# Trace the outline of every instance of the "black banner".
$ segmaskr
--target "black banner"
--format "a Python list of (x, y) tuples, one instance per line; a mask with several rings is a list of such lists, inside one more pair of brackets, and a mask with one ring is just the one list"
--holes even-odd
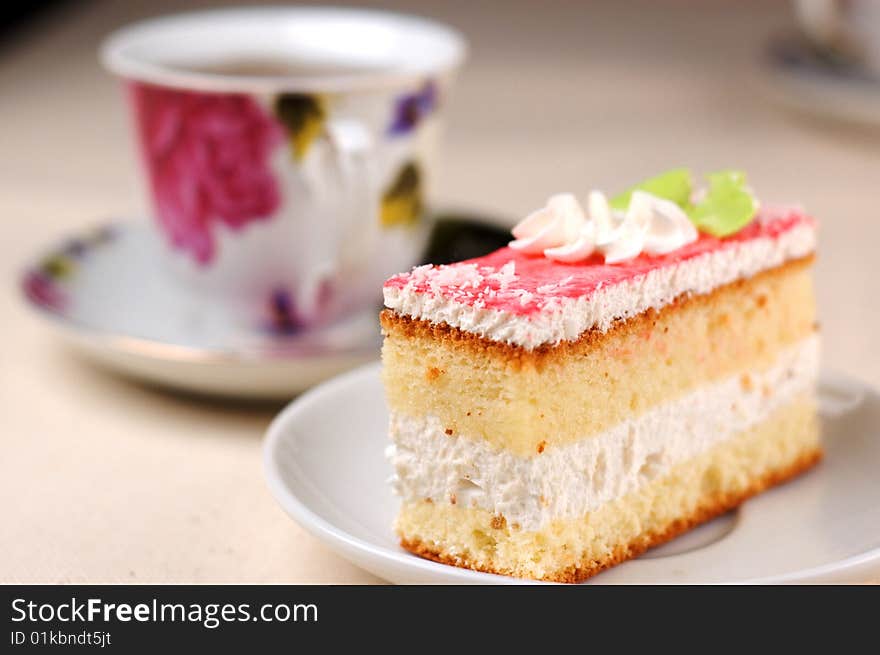
[(294, 649), (308, 644), (348, 646), (353, 638), (365, 645), (410, 645), (413, 650), (442, 644), (474, 646), (467, 635), (493, 645), (546, 637), (601, 641), (615, 634), (631, 644), (640, 637), (664, 639), (691, 631), (719, 630), (726, 644), (747, 634), (787, 633), (789, 639), (822, 626), (830, 626), (833, 610), (845, 611), (850, 635), (861, 617), (875, 621), (877, 587), (786, 587), (764, 588), (736, 587), (503, 587), (185, 586), (0, 586), (6, 630), (0, 641), (0, 652), (19, 653), (88, 649), (99, 651), (135, 652), (219, 648), (251, 651), (254, 647)]

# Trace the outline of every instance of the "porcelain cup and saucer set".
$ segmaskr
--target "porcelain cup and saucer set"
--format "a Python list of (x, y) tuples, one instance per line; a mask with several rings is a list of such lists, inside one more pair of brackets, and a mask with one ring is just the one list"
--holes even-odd
[(431, 233), (434, 155), (444, 104), (455, 72), (465, 55), (464, 39), (452, 29), (425, 19), (380, 11), (297, 7), (205, 11), (148, 20), (122, 29), (106, 38), (100, 52), (104, 66), (119, 77), (127, 99), (143, 183), (153, 216), (85, 229), (35, 257), (20, 281), (27, 300), (51, 319), (70, 342), (104, 364), (155, 383), (202, 393), (246, 397), (288, 397), (331, 375), (378, 356), (381, 285), (387, 277), (421, 262)]

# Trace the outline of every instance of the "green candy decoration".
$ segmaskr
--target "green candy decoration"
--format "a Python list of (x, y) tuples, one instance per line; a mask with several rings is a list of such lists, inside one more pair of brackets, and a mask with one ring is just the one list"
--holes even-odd
[(634, 191), (640, 190), (673, 202), (685, 209), (689, 208), (693, 185), (693, 179), (690, 170), (685, 168), (679, 168), (668, 171), (644, 181), (634, 186), (611, 199), (609, 203), (612, 209), (619, 210), (627, 210), (631, 197)]
[(611, 199), (609, 204), (613, 209), (623, 211), (627, 209), (634, 191), (640, 190), (673, 202), (680, 206), (700, 231), (721, 238), (737, 233), (750, 222), (757, 212), (759, 205), (747, 185), (745, 173), (733, 169), (708, 174), (709, 187), (702, 199), (694, 205), (691, 201), (693, 186), (693, 177), (689, 169), (677, 168), (663, 173), (638, 184)]
[(729, 170), (708, 174), (709, 186), (706, 196), (688, 212), (689, 217), (699, 230), (720, 238), (729, 236), (738, 232), (750, 222), (758, 210), (758, 203), (747, 187), (745, 174), (740, 171)]

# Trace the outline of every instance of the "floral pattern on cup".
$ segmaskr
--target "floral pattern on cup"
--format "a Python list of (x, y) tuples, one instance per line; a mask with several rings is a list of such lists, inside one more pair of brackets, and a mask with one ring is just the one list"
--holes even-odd
[(21, 281), (22, 292), (34, 303), (54, 311), (62, 311), (68, 301), (62, 286), (73, 278), (78, 268), (78, 261), (86, 256), (95, 248), (110, 242), (116, 236), (116, 229), (111, 225), (105, 225), (80, 238), (71, 239), (56, 251), (45, 256), (37, 266), (25, 271)]
[(278, 119), (286, 128), (288, 137), (295, 160), (300, 161), (305, 157), (311, 145), (318, 137), (323, 135), (325, 122), (327, 117), (326, 103), (325, 99), (319, 96), (303, 94), (286, 93), (278, 96), (275, 101), (274, 111)]
[(418, 222), (425, 207), (421, 170), (415, 162), (409, 161), (402, 167), (383, 195), (381, 202), (380, 215), (380, 222), (383, 227), (410, 226)]
[(438, 93), (436, 84), (429, 79), (420, 89), (413, 93), (404, 94), (396, 99), (391, 122), (388, 128), (388, 133), (393, 136), (405, 135), (411, 133), (420, 122), (428, 115), (434, 111), (438, 104)]
[(215, 254), (216, 237), (212, 228), (219, 222), (236, 231), (251, 222), (270, 218), (281, 203), (280, 188), (269, 167), (269, 158), (272, 150), (284, 141), (284, 129), (274, 118), (247, 95), (184, 91), (139, 83), (130, 83), (130, 92), (136, 118), (142, 155), (147, 171), (158, 221), (173, 247), (187, 251), (202, 265), (210, 264)]
[[(437, 105), (438, 91), (435, 81), (427, 80), (403, 95), (368, 98), (368, 113), (345, 97), (322, 94), (284, 93), (269, 95), (191, 91), (130, 81), (128, 86), (157, 223), (169, 246), (180, 253), (175, 266), (187, 276), (206, 275), (203, 279), (228, 280), (229, 271), (242, 265), (238, 253), (255, 253), (252, 239), (247, 250), (237, 250), (229, 240), (253, 223), (261, 223), (275, 235), (308, 234), (318, 215), (315, 202), (329, 204), (328, 199), (359, 195), (359, 204), (336, 201), (341, 223), (372, 205), (380, 231), (408, 230), (412, 244), (424, 238), (416, 228), (427, 210), (427, 179), (415, 155), (421, 151), (417, 134)], [(327, 269), (326, 279), (315, 279), (314, 264), (301, 259), (297, 240), (290, 240), (289, 264), (273, 264), (282, 289), (262, 292), (270, 296), (261, 323), (273, 334), (292, 334), (342, 315), (350, 300), (335, 282), (357, 258), (338, 258), (331, 231), (323, 230), (313, 250), (326, 249), (327, 257), (319, 264)], [(272, 255), (264, 239), (262, 246), (267, 261), (285, 261), (277, 247)], [(251, 306), (255, 302), (253, 286), (244, 302)]]
[(33, 302), (37, 305), (55, 311), (61, 311), (67, 303), (66, 295), (58, 288), (53, 280), (39, 271), (33, 270), (29, 270), (24, 275), (21, 283), (24, 294)]
[[(297, 305), (294, 294), (286, 287), (277, 287), (270, 293), (267, 304), (267, 320), (265, 324), (265, 331), (272, 335), (281, 336), (293, 335), (308, 327), (312, 322), (310, 316), (304, 315)], [(329, 301), (333, 292), (331, 280), (325, 280), (318, 289), (317, 306), (316, 311), (320, 314), (321, 306)]]
[(298, 330), (300, 321), (296, 315), (293, 299), (289, 291), (283, 288), (280, 288), (273, 291), (270, 296), (268, 305), (269, 313), (269, 321), (268, 328), (270, 332), (282, 334), (289, 334), (294, 333)]

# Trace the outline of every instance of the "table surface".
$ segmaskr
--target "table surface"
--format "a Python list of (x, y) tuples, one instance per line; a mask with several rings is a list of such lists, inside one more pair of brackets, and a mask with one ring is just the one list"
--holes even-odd
[[(365, 583), (377, 580), (329, 551), (287, 517), (268, 494), (260, 467), (261, 436), (279, 407), (192, 400), (142, 386), (98, 369), (65, 348), (19, 298), (14, 279), (28, 257), (60, 236), (111, 217), (144, 215), (121, 97), (113, 79), (99, 69), (94, 52), (101, 35), (129, 20), (177, 9), (171, 2), (82, 3), (48, 16), (0, 52), (0, 230), (0, 318), (5, 342), (0, 369), (3, 456), (0, 460), (0, 582), (290, 582)], [(433, 1), (383, 4), (430, 15), (460, 27), (471, 41), (472, 53), (451, 105), (439, 176), (443, 202), (518, 218), (556, 191), (610, 188), (681, 163), (703, 171), (733, 166), (744, 168), (765, 201), (798, 201), (823, 220), (817, 275), (825, 364), (880, 385), (880, 351), (873, 342), (880, 328), (880, 280), (867, 272), (880, 238), (876, 198), (880, 168), (880, 133), (794, 115), (768, 99), (759, 59), (768, 36), (790, 24), (784, 3), (735, 2), (601, 3), (486, 3)]]

